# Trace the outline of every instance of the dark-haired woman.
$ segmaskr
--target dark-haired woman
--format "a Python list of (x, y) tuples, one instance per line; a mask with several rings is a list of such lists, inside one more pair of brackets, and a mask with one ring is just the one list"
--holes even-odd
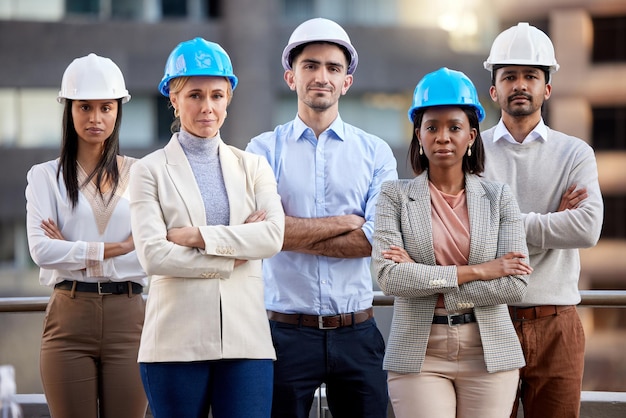
[(425, 76), (416, 87), (409, 118), (415, 126), (408, 156), (417, 177), (383, 184), (376, 211), (373, 256), (374, 273), (381, 288), (386, 294), (395, 296), (394, 315), (383, 367), (388, 371), (389, 393), (396, 417), (480, 418), (503, 418), (509, 416), (515, 395), (519, 368), (525, 365), (520, 346), (505, 304), (520, 300), (524, 294), (531, 269), (527, 262), (525, 236), (517, 204), (508, 186), (479, 178), (484, 166), (484, 157), (479, 128), (484, 112), (473, 84), (463, 73), (443, 68)]
[(40, 284), (54, 288), (46, 310), (40, 356), (40, 368), (44, 391), (52, 416), (62, 418), (143, 418), (148, 405), (140, 377), (137, 356), (144, 315), (143, 287), (148, 280), (137, 258), (131, 233), (128, 193), (129, 171), (134, 159), (119, 154), (119, 133), (122, 116), (122, 104), (130, 99), (121, 71), (111, 59), (90, 54), (74, 60), (65, 70), (58, 99), (64, 105), (62, 146), (60, 158), (33, 166), (27, 174), (27, 230), (31, 256), (40, 269)]

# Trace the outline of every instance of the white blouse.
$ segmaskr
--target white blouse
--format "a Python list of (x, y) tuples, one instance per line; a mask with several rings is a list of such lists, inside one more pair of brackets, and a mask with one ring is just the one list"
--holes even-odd
[[(51, 287), (64, 280), (74, 280), (86, 282), (109, 281), (133, 281), (143, 285), (147, 285), (147, 278), (134, 251), (120, 256), (104, 259), (104, 242), (120, 242), (126, 240), (131, 233), (128, 184), (130, 167), (136, 160), (130, 157), (124, 157), (120, 166), (120, 180), (114, 198), (106, 206), (98, 195), (92, 183), (80, 189), (78, 203), (73, 210), (66, 190), (62, 174), (57, 178), (58, 159), (35, 165), (28, 171), (26, 192), (27, 208), (27, 231), (30, 253), (34, 261), (40, 268), (40, 284)], [(66, 240), (48, 238), (41, 227), (42, 220), (53, 219)], [(84, 178), (85, 174), (79, 167), (79, 179)], [(105, 200), (111, 196), (105, 196)]]

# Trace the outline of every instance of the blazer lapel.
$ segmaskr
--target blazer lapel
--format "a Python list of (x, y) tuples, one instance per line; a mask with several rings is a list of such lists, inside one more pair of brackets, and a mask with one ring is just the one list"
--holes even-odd
[(197, 226), (202, 226), (206, 225), (206, 216), (204, 208), (204, 203), (193, 174), (191, 167), (177, 138), (177, 134), (174, 134), (169, 142), (164, 148), (167, 162), (166, 169), (188, 212), (192, 225)]
[[(428, 176), (426, 171), (408, 183), (407, 198), (408, 198), (406, 210), (409, 218), (408, 222), (412, 229), (412, 235), (421, 239), (421, 245), (416, 246), (415, 250), (417, 254), (411, 255), (413, 259), (424, 264), (435, 265), (436, 261), (434, 253), (434, 246), (432, 232), (431, 200), (428, 185)], [(418, 220), (427, 220), (427, 222), (418, 222)], [(416, 230), (413, 228), (421, 228), (422, 230)]]
[(224, 142), (220, 140), (219, 149), (219, 155), (225, 186), (227, 192), (230, 208), (230, 224), (234, 225), (243, 223), (245, 219), (249, 214), (244, 213), (246, 205), (241, 201), (249, 195), (246, 191), (246, 173), (241, 160)]
[(469, 218), (470, 226), (470, 252), (468, 261), (469, 265), (484, 262), (484, 245), (491, 228), (489, 224), (491, 218), (490, 205), (489, 199), (486, 198), (484, 190), (479, 181), (474, 175), (466, 175), (465, 180), (466, 195)]

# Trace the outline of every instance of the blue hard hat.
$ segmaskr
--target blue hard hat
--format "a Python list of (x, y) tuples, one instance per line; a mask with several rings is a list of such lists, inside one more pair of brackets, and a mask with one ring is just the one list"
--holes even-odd
[(476, 111), (479, 122), (483, 120), (485, 116), (485, 112), (478, 98), (478, 94), (475, 87), (472, 82), (464, 73), (443, 67), (438, 70), (425, 75), (417, 84), (414, 91), (412, 105), (408, 112), (409, 121), (413, 122), (413, 114), (415, 110), (422, 108), (434, 106), (449, 106), (460, 105), (473, 107)]
[(219, 44), (208, 41), (200, 37), (194, 39), (182, 42), (173, 49), (168, 58), (165, 67), (164, 75), (159, 85), (159, 90), (164, 96), (169, 97), (169, 81), (174, 78), (189, 76), (220, 76), (225, 77), (230, 81), (233, 91), (236, 87), (238, 82), (238, 78), (234, 75), (231, 61), (227, 53)]

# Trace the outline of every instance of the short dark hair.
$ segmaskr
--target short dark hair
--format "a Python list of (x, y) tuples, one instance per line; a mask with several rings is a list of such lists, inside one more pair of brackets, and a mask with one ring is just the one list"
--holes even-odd
[[(492, 75), (491, 80), (492, 86), (495, 86), (495, 75), (498, 69), (509, 66), (519, 66), (521, 65), (513, 64), (497, 64), (492, 67)], [(550, 68), (546, 66), (532, 66), (544, 72), (546, 84), (550, 83)]]
[[(463, 155), (463, 172), (468, 173), (477, 174), (478, 175), (484, 171), (484, 163), (485, 155), (480, 130), (478, 116), (474, 107), (470, 106), (460, 105), (459, 107), (468, 117), (470, 128), (476, 129), (477, 134), (474, 142), (472, 146), (472, 156)], [(429, 165), (429, 161), (426, 155), (419, 153), (420, 145), (417, 137), (416, 130), (420, 128), (425, 112), (433, 106), (416, 109), (413, 113), (413, 134), (409, 148), (408, 155), (414, 174), (418, 175), (428, 169)]]
[(336, 46), (340, 48), (346, 58), (347, 66), (346, 64), (346, 69), (349, 67), (352, 61), (352, 57), (350, 53), (347, 48), (342, 45), (333, 42), (327, 41), (314, 41), (310, 42), (304, 43), (295, 47), (290, 51), (288, 59), (289, 66), (292, 67), (292, 64), (303, 51), (306, 46), (314, 44), (327, 44)]

